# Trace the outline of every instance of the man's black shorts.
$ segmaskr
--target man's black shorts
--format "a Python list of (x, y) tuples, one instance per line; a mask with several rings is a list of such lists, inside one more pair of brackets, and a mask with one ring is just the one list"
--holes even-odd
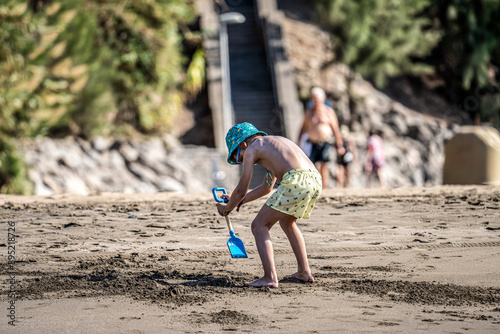
[(311, 153), (309, 157), (310, 159), (313, 163), (320, 162), (326, 162), (330, 161), (330, 150), (331, 144), (328, 142), (324, 142), (322, 143), (310, 143), (312, 144)]

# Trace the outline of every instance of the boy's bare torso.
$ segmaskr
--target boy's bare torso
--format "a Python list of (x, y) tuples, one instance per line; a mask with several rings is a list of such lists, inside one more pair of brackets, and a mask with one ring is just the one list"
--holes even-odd
[(259, 164), (265, 167), (276, 177), (281, 180), (284, 174), (293, 169), (305, 169), (310, 168), (314, 169), (315, 167), (310, 160), (298, 146), (290, 140), (284, 137), (276, 136), (267, 136), (263, 137), (260, 137), (254, 140), (247, 149), (245, 156), (252, 159), (247, 160), (245, 159), (244, 163)]

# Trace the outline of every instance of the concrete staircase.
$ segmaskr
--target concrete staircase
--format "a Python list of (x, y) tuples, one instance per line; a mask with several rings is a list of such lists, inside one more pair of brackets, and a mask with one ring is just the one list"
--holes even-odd
[[(246, 19), (245, 23), (228, 26), (228, 36), (230, 67), (231, 90), (235, 124), (243, 122), (250, 122), (260, 130), (264, 131), (271, 135), (284, 135), (281, 119), (281, 113), (276, 110), (275, 97), (271, 73), (269, 69), (262, 31), (253, 0), (243, 0), (234, 10), (244, 15)], [(253, 188), (261, 184), (267, 170), (258, 164), (254, 169), (254, 172), (250, 187)]]
[(233, 9), (244, 15), (247, 20), (242, 24), (228, 25), (228, 35), (230, 62), (231, 90), (235, 123), (248, 122), (253, 124), (259, 129), (273, 135), (285, 135), (282, 127), (280, 113), (276, 109), (275, 96), (271, 73), (269, 69), (264, 41), (260, 24), (253, 0), (245, 0)]
[[(295, 140), (302, 121), (303, 110), (297, 94), (292, 68), (287, 59), (281, 39), (281, 22), (283, 15), (277, 8), (276, 0), (251, 0), (227, 1), (235, 7), (216, 8), (211, 0), (198, 0), (199, 11), (202, 17), (201, 27), (208, 33), (204, 43), (207, 61), (209, 102), (212, 112), (216, 147), (222, 152), (226, 152), (225, 141), (225, 131), (222, 127), (222, 93), (220, 59), (218, 32), (219, 27), (218, 14), (229, 11), (240, 12), (247, 19), (243, 24), (228, 25), (228, 38), (232, 103), (235, 123), (248, 122), (271, 135), (280, 135)], [(265, 177), (265, 168), (256, 165), (250, 187), (258, 186)]]

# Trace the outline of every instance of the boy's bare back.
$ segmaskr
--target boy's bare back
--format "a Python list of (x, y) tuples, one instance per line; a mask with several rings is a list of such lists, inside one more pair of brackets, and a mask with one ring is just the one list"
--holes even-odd
[(251, 142), (245, 153), (245, 158), (243, 162), (243, 170), (253, 166), (255, 164), (263, 165), (275, 177), (280, 180), (281, 180), (284, 174), (293, 169), (316, 168), (301, 149), (292, 141), (284, 137), (278, 136), (263, 136), (257, 138)]

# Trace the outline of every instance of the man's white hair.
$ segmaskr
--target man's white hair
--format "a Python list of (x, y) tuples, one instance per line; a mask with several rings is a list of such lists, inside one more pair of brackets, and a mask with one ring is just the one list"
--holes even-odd
[(326, 95), (325, 91), (322, 88), (318, 87), (313, 87), (311, 90), (311, 96), (316, 96), (322, 100), (323, 101), (327, 100), (326, 99)]

